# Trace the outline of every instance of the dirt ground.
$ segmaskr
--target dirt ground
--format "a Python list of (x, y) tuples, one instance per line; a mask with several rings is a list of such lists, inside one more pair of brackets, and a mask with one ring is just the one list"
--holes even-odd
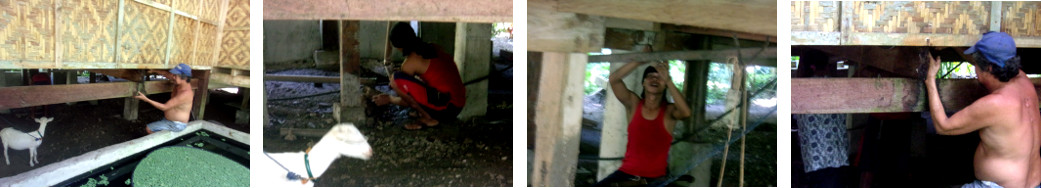
[[(144, 129), (146, 124), (162, 118), (162, 112), (144, 102), (140, 103), (139, 117), (137, 121), (125, 121), (122, 117), (124, 98), (115, 99), (99, 100), (96, 106), (84, 101), (71, 105), (61, 104), (47, 105), (47, 116), (54, 118), (45, 131), (43, 142), (38, 149), (38, 161), (42, 164), (37, 164), (33, 167), (28, 166), (29, 150), (9, 150), (10, 165), (0, 163), (0, 177), (6, 177), (11, 176), (111, 145), (120, 143), (141, 137), (147, 134)], [(234, 124), (235, 109), (224, 103), (238, 103), (242, 101), (243, 96), (211, 91), (210, 101), (206, 108), (204, 119), (216, 122), (237, 130), (249, 133), (248, 123), (244, 124)], [(0, 128), (13, 127), (24, 132), (36, 131), (40, 125), (28, 116), (27, 109), (15, 109), (9, 114), (0, 114)], [(163, 102), (169, 99), (169, 93), (149, 95), (151, 99)]]
[[(407, 111), (399, 107), (387, 107), (369, 112), (372, 120), (369, 125), (358, 125), (359, 129), (367, 138), (374, 151), (373, 157), (367, 161), (346, 157), (337, 159), (319, 180), (316, 186), (513, 186), (512, 128), (511, 113), (494, 113), (493, 111), (511, 112), (512, 105), (495, 105), (491, 102), (489, 116), (456, 122), (442, 122), (439, 126), (416, 131), (404, 130), (402, 124), (408, 122)], [(281, 99), (338, 91), (339, 84), (322, 84), (318, 87), (312, 83), (269, 81), (264, 83), (267, 91), (271, 125), (264, 128), (264, 152), (282, 152), (301, 151), (307, 148), (309, 142), (316, 142), (321, 138), (300, 136), (296, 141), (287, 141), (277, 135), (278, 129), (285, 127), (326, 129), (336, 124), (332, 116), (332, 106), (339, 98), (338, 93), (334, 93), (312, 97), (288, 100)], [(273, 74), (313, 75), (332, 76), (337, 74), (316, 70), (305, 69), (281, 71)], [(377, 90), (388, 92), (388, 86), (376, 86)], [(493, 101), (497, 95), (490, 95)]]

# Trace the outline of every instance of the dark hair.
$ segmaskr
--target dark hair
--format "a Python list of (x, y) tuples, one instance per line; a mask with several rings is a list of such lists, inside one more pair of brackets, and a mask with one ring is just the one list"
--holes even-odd
[(175, 75), (181, 79), (185, 80), (185, 81), (190, 83), (191, 79), (191, 77), (183, 74), (177, 74)]
[[(659, 73), (653, 66), (650, 66), (646, 67), (642, 76), (642, 78), (640, 81), (641, 85), (647, 77), (648, 74), (653, 73), (657, 73), (661, 74), (663, 73)], [(645, 87), (642, 91), (642, 92), (640, 95), (641, 99), (644, 99), (646, 96), (646, 89)], [(663, 90), (662, 95), (663, 95), (663, 99), (664, 101), (664, 96), (667, 96), (665, 92), (667, 92), (667, 90)], [(665, 83), (668, 84), (673, 84), (671, 83)]]
[(986, 71), (995, 76), (999, 81), (1004, 82), (1008, 82), (1012, 78), (1018, 76), (1021, 66), (1020, 61), (1020, 57), (1018, 56), (1013, 57), (1005, 61), (1005, 66), (1001, 67), (994, 63), (986, 59), (983, 55), (978, 52), (972, 54), (976, 62), (975, 62), (974, 66), (978, 66), (982, 71)]
[(404, 55), (406, 56), (414, 52), (426, 59), (436, 58), (438, 56), (437, 52), (432, 44), (424, 42), (417, 36), (409, 23), (405, 22), (398, 22), (392, 29), (390, 36), (390, 41), (394, 47), (401, 48)]

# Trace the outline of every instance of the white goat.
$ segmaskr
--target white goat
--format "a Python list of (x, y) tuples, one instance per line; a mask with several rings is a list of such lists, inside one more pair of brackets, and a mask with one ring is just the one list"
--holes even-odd
[(37, 147), (41, 145), (47, 124), (54, 119), (52, 118), (46, 117), (41, 117), (34, 120), (40, 124), (39, 129), (35, 131), (26, 133), (27, 132), (22, 132), (10, 127), (0, 130), (0, 141), (1, 139), (4, 147), (4, 156), (6, 164), (10, 165), (7, 149), (22, 150), (29, 149), (30, 158), (29, 159), (29, 164), (31, 167), (40, 162), (37, 159)]
[[(341, 124), (335, 126), (318, 141), (310, 150), (307, 157), (312, 175), (316, 178), (321, 177), (324, 172), (329, 168), (333, 161), (343, 156), (367, 160), (374, 154), (365, 137), (361, 133), (354, 125), (345, 123)], [(299, 152), (277, 153), (266, 154), (271, 158), (264, 157), (259, 160), (253, 160), (252, 168), (264, 173), (259, 179), (266, 183), (261, 184), (266, 187), (314, 187), (314, 181), (308, 181), (304, 182), (299, 179), (291, 180), (287, 177), (288, 172), (292, 172), (306, 179), (308, 176), (307, 167), (305, 165), (305, 151)]]

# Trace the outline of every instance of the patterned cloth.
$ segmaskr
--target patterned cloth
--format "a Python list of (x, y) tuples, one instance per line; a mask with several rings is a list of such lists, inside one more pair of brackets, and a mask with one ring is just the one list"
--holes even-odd
[(825, 168), (834, 167), (848, 166), (848, 150), (849, 146), (848, 137), (846, 129), (846, 114), (800, 114), (798, 115), (792, 115), (796, 118), (801, 149), (801, 153), (805, 172), (810, 172)]

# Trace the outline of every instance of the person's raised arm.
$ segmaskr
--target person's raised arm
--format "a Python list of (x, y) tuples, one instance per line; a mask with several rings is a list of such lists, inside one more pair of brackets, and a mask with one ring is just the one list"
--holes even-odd
[(624, 65), (617, 70), (611, 72), (609, 76), (609, 83), (613, 92), (618, 100), (627, 108), (625, 109), (631, 109), (635, 103), (639, 101), (639, 97), (635, 93), (628, 89), (622, 79), (643, 63), (639, 62), (631, 62)]
[(674, 101), (673, 105), (675, 109), (670, 114), (673, 119), (683, 119), (687, 118), (691, 116), (691, 110), (688, 104), (685, 99), (684, 95), (680, 92), (673, 82), (669, 73), (668, 63), (659, 63), (654, 66), (660, 74), (665, 76), (665, 84), (667, 88), (668, 92), (673, 97)]
[(995, 101), (988, 97), (981, 98), (952, 116), (948, 118), (939, 96), (935, 80), (940, 66), (940, 58), (934, 59), (929, 53), (929, 67), (925, 81), (926, 89), (928, 97), (928, 107), (937, 133), (943, 135), (956, 135), (965, 134), (982, 128), (991, 122), (987, 122), (992, 115), (987, 113), (993, 112), (992, 107), (996, 107)]

